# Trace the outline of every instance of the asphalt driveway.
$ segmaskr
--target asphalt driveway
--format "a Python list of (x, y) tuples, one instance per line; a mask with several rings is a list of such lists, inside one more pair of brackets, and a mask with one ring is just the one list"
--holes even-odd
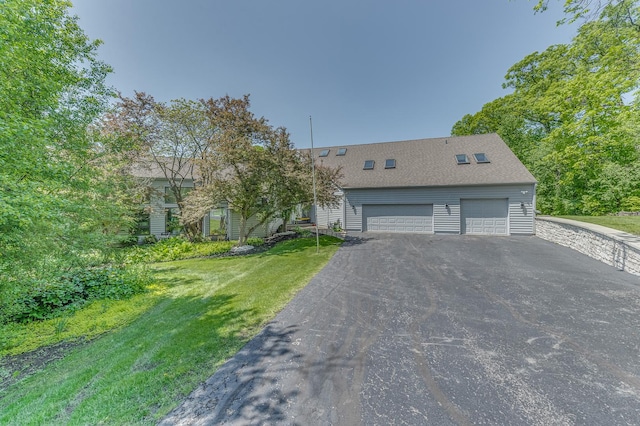
[(640, 424), (640, 279), (563, 247), (532, 237), (501, 237), (382, 235), (364, 235), (362, 240), (345, 244), (330, 262), (257, 338), (253, 340), (164, 420), (165, 424), (288, 424), (311, 425), (535, 424)]

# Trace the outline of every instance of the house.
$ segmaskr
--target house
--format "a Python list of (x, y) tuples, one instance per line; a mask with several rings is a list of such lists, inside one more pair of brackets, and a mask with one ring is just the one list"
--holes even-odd
[[(145, 165), (139, 164), (133, 168), (133, 175), (146, 180), (149, 187), (149, 194), (147, 202), (140, 214), (138, 222), (138, 235), (153, 235), (160, 240), (180, 233), (179, 215), (180, 211), (167, 176), (157, 164), (151, 162)], [(239, 229), (240, 215), (229, 208), (224, 202), (203, 217), (201, 225), (202, 235), (208, 237), (213, 234), (217, 234), (229, 240), (237, 240), (239, 236)], [(185, 162), (181, 164), (172, 163), (170, 167), (178, 178), (184, 195), (197, 185), (198, 173), (197, 167)], [(265, 237), (274, 233), (282, 223), (282, 219), (275, 219), (257, 228), (251, 233), (249, 237)], [(257, 219), (253, 217), (247, 221), (247, 226), (251, 227), (257, 223)], [(167, 158), (166, 162), (173, 162), (175, 159)]]
[(336, 224), (348, 231), (421, 233), (430, 234), (529, 235), (534, 234), (536, 180), (497, 134), (412, 140), (407, 141), (326, 147), (314, 149), (313, 154), (317, 163), (332, 167), (341, 167), (343, 175), (339, 189), (340, 205), (336, 208), (319, 208), (312, 213), (312, 219), (321, 227), (332, 227)]

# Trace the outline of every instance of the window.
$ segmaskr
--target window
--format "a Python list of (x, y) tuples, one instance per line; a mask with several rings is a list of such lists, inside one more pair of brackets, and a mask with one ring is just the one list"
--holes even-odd
[(150, 235), (150, 214), (143, 210), (139, 210), (136, 214), (135, 219), (135, 229), (136, 235)]
[(457, 164), (470, 164), (469, 160), (466, 154), (457, 154), (455, 155)]
[(396, 168), (396, 160), (394, 159), (387, 159), (385, 162), (385, 169), (392, 169)]
[(165, 192), (164, 199), (166, 204), (176, 204), (176, 198), (173, 192), (170, 187), (165, 187)]
[[(164, 196), (165, 204), (177, 204), (177, 201), (174, 193), (171, 188), (172, 187), (165, 187), (165, 194)], [(186, 197), (193, 188), (191, 187), (181, 187), (183, 188), (179, 188), (180, 194), (183, 200)]]
[(366, 170), (371, 170), (374, 168), (374, 164), (375, 164), (374, 160), (367, 160), (364, 162), (364, 166), (363, 169)]
[(329, 149), (325, 149), (320, 152), (319, 157), (327, 157), (329, 154), (330, 150)]
[(338, 149), (338, 150), (336, 154), (336, 156), (344, 156), (346, 154), (347, 148), (342, 148)]
[(484, 153), (473, 153), (474, 157), (477, 163), (490, 163), (490, 162), (487, 157)]
[(182, 229), (180, 222), (180, 212), (178, 208), (166, 208), (165, 225), (165, 231), (169, 233), (178, 234)]

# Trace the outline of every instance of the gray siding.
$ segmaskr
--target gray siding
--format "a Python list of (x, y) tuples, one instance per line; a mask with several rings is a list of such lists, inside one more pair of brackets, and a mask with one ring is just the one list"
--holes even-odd
[[(271, 235), (276, 232), (278, 228), (282, 223), (282, 219), (278, 218), (279, 219), (273, 219), (269, 222), (256, 228), (248, 237), (256, 237), (263, 238)], [(230, 240), (239, 240), (239, 235), (240, 215), (231, 210), (229, 215), (230, 219), (227, 223), (227, 235)], [(247, 221), (247, 227), (251, 227), (258, 223), (258, 219), (254, 216)]]
[[(509, 234), (514, 235), (518, 234), (529, 235), (534, 234), (534, 207), (533, 200), (534, 188), (533, 184), (514, 185), (476, 186), (453, 187), (417, 188), (350, 189), (345, 191), (345, 226), (348, 231), (362, 231), (362, 206), (366, 204), (433, 204), (434, 223), (433, 227), (434, 233), (439, 234), (451, 233), (456, 235), (461, 232), (460, 199), (499, 198), (507, 198), (509, 205)], [(524, 208), (520, 207), (521, 202), (525, 204)]]
[(163, 194), (164, 192), (164, 188), (167, 184), (166, 178), (161, 180), (154, 180), (151, 184), (153, 190), (150, 197), (150, 233), (158, 237), (165, 232), (166, 226), (165, 222), (166, 220), (165, 206)]
[(344, 194), (341, 192), (336, 194), (341, 196), (339, 206), (334, 208), (325, 208), (318, 206), (317, 211), (317, 215), (315, 210), (312, 210), (312, 222), (316, 223), (320, 228), (331, 228), (333, 224), (339, 221), (342, 227), (344, 227)]
[[(177, 204), (173, 203), (165, 203), (164, 195), (165, 193), (165, 188), (169, 186), (168, 180), (164, 179), (156, 179), (151, 182), (151, 186), (153, 189), (150, 199), (150, 206), (151, 210), (150, 217), (150, 233), (158, 237), (166, 231), (166, 209), (171, 208), (178, 208)], [(194, 187), (193, 182), (189, 180), (184, 182), (182, 186), (185, 188)], [(203, 235), (207, 236), (209, 234), (208, 221), (204, 225)]]
[(166, 228), (165, 223), (166, 216), (165, 215), (164, 209), (157, 210), (155, 208), (150, 214), (150, 233), (157, 237), (164, 233)]

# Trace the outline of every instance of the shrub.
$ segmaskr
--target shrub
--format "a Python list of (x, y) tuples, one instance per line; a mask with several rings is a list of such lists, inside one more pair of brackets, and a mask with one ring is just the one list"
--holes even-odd
[(144, 268), (107, 266), (104, 267), (73, 271), (51, 280), (33, 280), (28, 283), (22, 283), (22, 287), (13, 298), (5, 298), (0, 304), (1, 309), (0, 322), (26, 322), (57, 317), (63, 313), (75, 310), (92, 300), (107, 299), (123, 299), (144, 291), (149, 281), (149, 276)]
[(157, 242), (158, 241), (156, 236), (152, 234), (144, 237), (144, 243), (147, 244), (153, 244)]
[(191, 242), (179, 237), (175, 237), (163, 240), (153, 245), (140, 247), (134, 247), (125, 251), (123, 262), (130, 264), (136, 263), (157, 262), (170, 261), (198, 257), (210, 256), (227, 252), (233, 247), (234, 243), (229, 241), (219, 241)]
[(299, 236), (304, 238), (309, 237), (310, 237), (314, 234), (310, 230), (306, 228), (296, 227), (294, 230)]
[(264, 244), (264, 240), (262, 238), (256, 237), (251, 237), (247, 239), (246, 243), (247, 245), (256, 246), (260, 246)]

